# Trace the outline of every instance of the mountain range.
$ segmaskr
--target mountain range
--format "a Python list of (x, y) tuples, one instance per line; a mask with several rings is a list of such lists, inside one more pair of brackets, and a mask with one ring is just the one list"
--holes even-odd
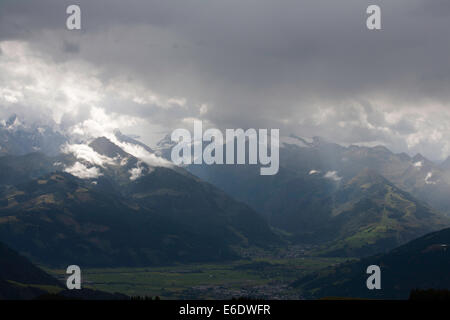
[(13, 114), (6, 120), (0, 121), (0, 156), (5, 155), (22, 155), (34, 152), (42, 152), (46, 154), (55, 155), (60, 152), (60, 146), (67, 141), (67, 137), (63, 133), (48, 125), (40, 124), (28, 124), (21, 120), (17, 115)]
[(162, 166), (153, 166), (131, 155), (105, 137), (100, 137), (87, 144), (65, 145), (65, 153), (53, 157), (38, 153), (0, 157), (1, 176), (0, 211), (0, 240), (37, 262), (58, 266), (77, 264), (88, 266), (138, 266), (184, 262), (228, 260), (237, 258), (234, 248), (242, 246), (268, 246), (279, 241), (263, 217), (247, 206), (234, 200), (218, 189), (200, 180), (183, 169), (166, 164)]
[[(291, 233), (294, 241), (301, 243), (321, 244), (319, 255), (364, 256), (391, 249), (428, 232), (438, 230), (450, 225), (448, 213), (445, 209), (450, 203), (448, 196), (450, 189), (449, 171), (419, 155), (411, 157), (405, 154), (395, 154), (384, 147), (341, 146), (317, 137), (310, 139), (293, 136), (280, 138), (280, 169), (278, 174), (273, 176), (260, 176), (257, 166), (226, 165), (222, 166), (200, 165), (190, 165), (185, 168), (195, 175), (212, 184), (266, 216), (272, 226)], [(157, 151), (161, 156), (166, 156), (171, 145), (166, 138)]]
[[(313, 255), (360, 257), (386, 252), (411, 240), (450, 225), (447, 209), (450, 205), (446, 192), (450, 190), (450, 172), (446, 163), (436, 164), (420, 155), (395, 154), (384, 147), (343, 146), (318, 138), (308, 139), (295, 136), (283, 137), (280, 141), (280, 170), (276, 176), (261, 176), (257, 165), (196, 165), (178, 167), (169, 162), (170, 150), (173, 144), (167, 136), (153, 148), (117, 130), (110, 134), (81, 141), (53, 129), (41, 130), (41, 126), (25, 124), (15, 116), (0, 126), (0, 136), (9, 138), (0, 140), (3, 155), (0, 159), (0, 240), (33, 261), (54, 266), (77, 264), (88, 266), (144, 266), (191, 262), (225, 261), (239, 258), (240, 248), (283, 246), (287, 243), (314, 245)], [(23, 142), (12, 142), (11, 137), (22, 137)], [(14, 149), (10, 143), (31, 147)], [(52, 150), (46, 149), (47, 141), (51, 141)]]

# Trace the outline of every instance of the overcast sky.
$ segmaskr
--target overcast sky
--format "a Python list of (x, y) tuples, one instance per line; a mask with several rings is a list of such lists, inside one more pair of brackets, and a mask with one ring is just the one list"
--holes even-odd
[[(450, 155), (450, 1), (446, 0), (315, 0), (311, 1), (279, 0), (158, 0), (151, 1), (95, 0), (78, 1), (47, 0), (0, 0), (0, 116), (4, 117), (15, 111), (30, 120), (54, 121), (68, 130), (94, 135), (119, 127), (124, 133), (140, 135), (143, 141), (152, 144), (163, 135), (178, 127), (191, 128), (192, 119), (200, 119), (209, 125), (220, 128), (280, 128), (282, 135), (320, 136), (341, 144), (385, 145), (395, 151), (420, 152), (432, 159), (439, 159)], [(82, 31), (66, 30), (66, 7), (71, 4), (79, 4), (82, 12)], [(369, 31), (366, 27), (366, 9), (369, 4), (378, 4), (382, 11), (382, 31)]]

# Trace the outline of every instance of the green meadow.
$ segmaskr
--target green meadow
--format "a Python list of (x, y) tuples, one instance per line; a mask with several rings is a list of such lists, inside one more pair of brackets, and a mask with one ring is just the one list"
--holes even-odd
[[(265, 258), (249, 260), (243, 260), (220, 264), (201, 264), (175, 265), (163, 267), (83, 269), (82, 265), (82, 282), (85, 287), (110, 292), (118, 292), (133, 296), (158, 296), (163, 299), (209, 299), (236, 298), (243, 296), (267, 297), (281, 295), (295, 298), (295, 295), (289, 295), (290, 288), (288, 284), (302, 276), (329, 266), (338, 264), (349, 259), (336, 258), (302, 257), (300, 258), (278, 259)], [(65, 278), (65, 269), (44, 269), (62, 280)]]

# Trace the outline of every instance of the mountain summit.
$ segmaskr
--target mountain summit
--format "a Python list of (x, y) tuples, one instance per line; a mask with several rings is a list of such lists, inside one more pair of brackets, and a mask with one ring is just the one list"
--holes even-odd
[(125, 158), (130, 155), (129, 154), (125, 152), (125, 151), (105, 137), (99, 137), (89, 143), (89, 146), (96, 152), (102, 155), (106, 156), (110, 158)]

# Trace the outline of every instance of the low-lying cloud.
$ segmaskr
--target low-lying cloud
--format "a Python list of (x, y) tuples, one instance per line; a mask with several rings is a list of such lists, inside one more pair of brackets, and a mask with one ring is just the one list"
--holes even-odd
[(82, 179), (92, 179), (97, 178), (102, 175), (100, 172), (99, 168), (98, 168), (94, 166), (89, 168), (82, 163), (80, 162), (76, 162), (73, 166), (65, 168), (64, 171), (71, 174), (72, 175)]

